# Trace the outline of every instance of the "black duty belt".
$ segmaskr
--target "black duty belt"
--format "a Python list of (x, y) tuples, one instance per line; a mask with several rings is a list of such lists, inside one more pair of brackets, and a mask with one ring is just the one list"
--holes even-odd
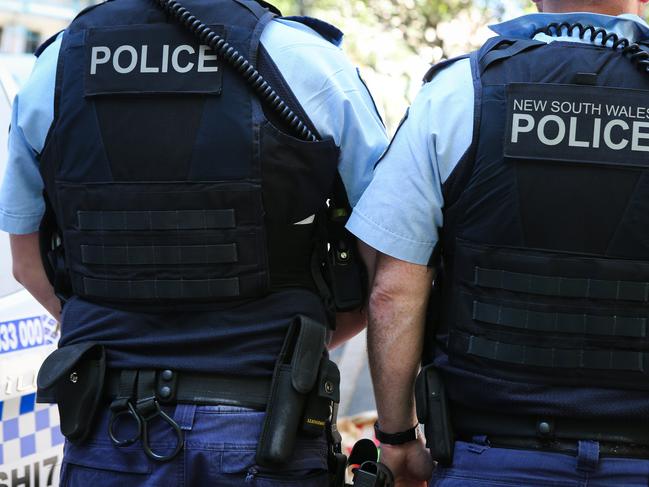
[[(155, 374), (155, 397), (162, 404), (169, 404), (184, 403), (210, 405), (227, 405), (245, 407), (260, 410), (265, 410), (271, 386), (271, 378), (266, 379), (180, 372), (169, 370), (157, 370)], [(120, 396), (120, 386), (121, 370), (111, 370), (107, 372), (105, 386), (105, 396), (111, 399)]]
[[(505, 437), (489, 436), (488, 441), (490, 446), (503, 448), (533, 450), (556, 452), (577, 455), (579, 447), (578, 442), (573, 440), (543, 440), (536, 438), (525, 438)], [(604, 442), (599, 442), (599, 452), (600, 456), (611, 456), (631, 458), (649, 459), (649, 446), (624, 443)]]
[(452, 421), (458, 438), (468, 440), (477, 436), (486, 436), (492, 445), (511, 448), (538, 449), (566, 452), (576, 452), (578, 440), (590, 440), (600, 442), (600, 452), (604, 455), (610, 455), (649, 458), (649, 430), (641, 427), (635, 421), (608, 419), (578, 419), (543, 416), (521, 415), (507, 415), (476, 410), (455, 404), (452, 408)]

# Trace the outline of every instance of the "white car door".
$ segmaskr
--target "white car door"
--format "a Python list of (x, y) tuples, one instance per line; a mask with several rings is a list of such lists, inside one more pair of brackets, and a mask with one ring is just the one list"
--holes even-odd
[[(59, 336), (58, 324), (11, 276), (11, 259), (7, 234), (0, 232), (0, 487), (36, 487), (57, 486), (64, 439), (59, 428), (59, 418), (56, 406), (36, 403), (36, 374), (45, 357), (55, 349)], [(7, 156), (6, 149), (12, 101), (17, 89), (27, 76), (33, 64), (33, 56), (0, 56), (0, 179), (4, 174)]]

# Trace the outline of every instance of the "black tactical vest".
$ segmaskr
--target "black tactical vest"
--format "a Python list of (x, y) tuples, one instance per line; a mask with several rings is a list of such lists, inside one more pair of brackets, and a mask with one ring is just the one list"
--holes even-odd
[[(434, 360), (445, 372), (451, 398), (470, 406), (499, 407), (513, 401), (512, 412), (539, 411), (543, 401), (559, 405), (552, 413), (574, 409), (566, 393), (552, 387), (570, 386), (649, 390), (649, 74), (639, 71), (627, 56), (610, 48), (559, 41), (549, 44), (521, 39), (495, 38), (470, 56), (475, 88), (475, 122), (473, 143), (444, 186), (444, 225), (437, 264), (441, 291), (441, 315), (435, 337), (429, 332), (426, 361)], [(534, 393), (537, 404), (525, 404)]]
[[(40, 160), (47, 193), (62, 236), (66, 268), (73, 294), (100, 303), (136, 306), (145, 310), (200, 305), (260, 297), (276, 289), (294, 287), (313, 289), (312, 260), (317, 243), (323, 244), (316, 228), (334, 181), (339, 152), (331, 138), (316, 142), (299, 141), (271, 122), (257, 98), (234, 70), (148, 0), (114, 0), (86, 10), (72, 22), (63, 37), (57, 73), (54, 122)], [(257, 65), (262, 29), (275, 15), (250, 0), (188, 0), (185, 5), (247, 58)], [(297, 224), (311, 219), (315, 214), (316, 224)]]

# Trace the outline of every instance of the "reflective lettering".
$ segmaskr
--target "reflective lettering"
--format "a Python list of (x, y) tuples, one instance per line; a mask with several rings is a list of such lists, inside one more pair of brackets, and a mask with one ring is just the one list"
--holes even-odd
[[(519, 133), (524, 133), (532, 131), (534, 124), (534, 119), (531, 115), (523, 114), (519, 114), (517, 113), (513, 115), (512, 126), (511, 143), (518, 143), (518, 137)], [(520, 124), (525, 121), (524, 125)]]
[[(543, 144), (553, 146), (558, 144), (562, 141), (565, 136), (566, 128), (565, 123), (559, 116), (553, 115), (547, 115), (540, 119), (537, 130), (538, 138)], [(557, 134), (554, 138), (550, 139), (551, 138), (546, 137), (545, 130), (545, 126), (550, 122), (556, 123), (558, 129)]]
[[(91, 65), (90, 74), (96, 74), (97, 64), (104, 64), (108, 62), (110, 58), (110, 49), (106, 46), (94, 46), (91, 51)], [(101, 53), (102, 57), (99, 57)]]
[(147, 66), (148, 49), (148, 45), (143, 45), (142, 48), (141, 55), (140, 72), (145, 73), (159, 73), (159, 67), (153, 67)]
[(166, 45), (163, 45), (162, 54), (162, 61), (161, 72), (163, 73), (167, 73), (168, 71), (169, 45), (164, 44)]
[(207, 66), (204, 64), (208, 61), (217, 62), (217, 54), (207, 54), (207, 51), (213, 52), (205, 45), (201, 45), (199, 49), (198, 61), (198, 65), (197, 72), (218, 72), (218, 66)]
[(639, 140), (644, 139), (644, 140), (649, 139), (649, 133), (639, 131), (643, 128), (649, 128), (649, 122), (637, 122), (637, 121), (633, 123), (632, 138), (632, 150), (638, 151), (649, 152), (649, 146), (645, 145), (640, 145)]
[(194, 62), (189, 62), (184, 66), (180, 66), (179, 61), (179, 57), (181, 52), (186, 52), (190, 54), (190, 55), (195, 53), (194, 48), (188, 45), (181, 45), (174, 50), (172, 54), (171, 63), (174, 70), (180, 73), (185, 73), (190, 71), (194, 66)]
[(625, 131), (629, 129), (629, 125), (623, 120), (616, 119), (608, 122), (605, 126), (603, 136), (605, 144), (610, 148), (614, 150), (620, 150), (625, 148), (628, 144), (628, 139), (623, 138), (617, 143), (613, 142), (611, 137), (611, 133), (614, 127), (617, 126), (621, 127)]
[(569, 140), (568, 145), (574, 147), (589, 147), (589, 142), (585, 141), (579, 141), (576, 139), (577, 117), (570, 117), (569, 132)]
[(600, 146), (601, 124), (601, 119), (599, 118), (595, 118), (594, 120), (593, 133), (593, 140), (592, 147), (595, 148), (599, 148)]
[[(128, 45), (124, 45), (117, 48), (114, 53), (113, 60), (113, 66), (116, 71), (121, 74), (126, 74), (131, 72), (136, 67), (138, 60), (138, 55), (136, 49), (132, 46)], [(120, 57), (124, 52), (128, 52), (131, 57), (130, 64), (126, 67), (122, 67), (119, 61)]]

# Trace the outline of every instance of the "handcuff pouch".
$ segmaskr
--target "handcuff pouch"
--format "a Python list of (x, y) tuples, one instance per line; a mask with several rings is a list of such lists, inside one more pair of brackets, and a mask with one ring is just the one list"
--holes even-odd
[(57, 403), (59, 411), (61, 432), (69, 440), (73, 442), (82, 442), (90, 432), (102, 393), (106, 366), (105, 351), (103, 346), (94, 342), (87, 342), (63, 347), (58, 349), (48, 356), (40, 368), (37, 379), (37, 402)]

